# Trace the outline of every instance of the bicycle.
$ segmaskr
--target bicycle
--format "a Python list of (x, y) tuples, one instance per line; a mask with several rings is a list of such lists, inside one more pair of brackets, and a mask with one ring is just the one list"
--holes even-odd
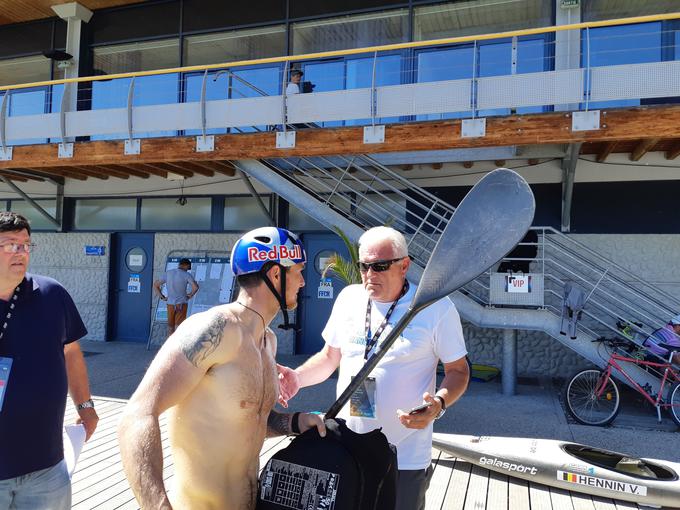
[[(631, 344), (626, 341), (607, 339), (599, 339), (593, 341), (606, 343), (612, 350), (604, 370), (594, 369), (582, 370), (572, 377), (566, 387), (564, 396), (567, 409), (577, 422), (587, 425), (604, 426), (610, 424), (616, 417), (620, 409), (620, 393), (617, 383), (611, 376), (614, 369), (627, 379), (631, 387), (637, 391), (652, 405), (656, 408), (659, 422), (661, 422), (661, 408), (667, 409), (675, 423), (680, 427), (680, 371), (672, 365), (673, 353), (680, 352), (680, 348), (662, 344), (669, 352), (668, 360), (664, 362), (656, 362), (624, 355), (616, 352), (616, 348), (627, 347), (630, 355)], [(620, 362), (633, 363), (646, 369), (655, 369), (663, 373), (658, 394), (654, 394), (647, 383), (643, 388), (628, 374)], [(663, 398), (667, 384), (673, 384), (668, 394), (668, 402)]]

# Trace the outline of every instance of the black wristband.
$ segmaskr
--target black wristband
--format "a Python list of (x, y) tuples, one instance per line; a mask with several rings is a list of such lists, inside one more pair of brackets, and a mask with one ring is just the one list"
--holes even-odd
[(299, 418), (300, 412), (295, 412), (292, 417), (291, 422), (291, 430), (292, 434), (297, 435), (301, 433), (299, 426)]

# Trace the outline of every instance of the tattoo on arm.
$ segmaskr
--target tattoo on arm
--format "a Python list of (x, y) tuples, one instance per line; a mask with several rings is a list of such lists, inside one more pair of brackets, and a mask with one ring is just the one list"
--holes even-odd
[(291, 433), (291, 415), (286, 413), (279, 413), (273, 410), (269, 414), (267, 422), (268, 432), (267, 436), (271, 437), (274, 436), (287, 435)]
[(184, 331), (180, 336), (179, 341), (182, 351), (190, 362), (196, 367), (217, 349), (221, 341), (224, 328), (226, 324), (226, 319), (220, 315), (215, 315), (208, 322), (199, 329)]

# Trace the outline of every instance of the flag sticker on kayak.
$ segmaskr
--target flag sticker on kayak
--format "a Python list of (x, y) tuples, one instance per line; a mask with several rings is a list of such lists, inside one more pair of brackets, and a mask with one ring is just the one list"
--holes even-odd
[(578, 473), (573, 473), (557, 470), (557, 480), (597, 488), (618, 492), (643, 496), (647, 496), (647, 487), (639, 485), (602, 478), (587, 475)]

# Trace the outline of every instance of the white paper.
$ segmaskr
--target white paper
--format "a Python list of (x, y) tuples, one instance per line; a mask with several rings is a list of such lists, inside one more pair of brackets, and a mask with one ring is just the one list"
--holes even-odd
[(209, 278), (212, 279), (218, 279), (220, 278), (223, 265), (218, 263), (212, 263), (211, 266)]
[(63, 432), (64, 456), (67, 466), (69, 477), (72, 477), (72, 475), (75, 470), (76, 464), (85, 442), (86, 434), (85, 427), (81, 424), (75, 424), (71, 425), (65, 425)]
[(198, 264), (196, 265), (195, 276), (195, 280), (198, 282), (203, 281), (206, 279), (207, 269), (207, 264)]
[(233, 278), (233, 275), (231, 271), (225, 270), (222, 279), (218, 301), (221, 303), (228, 303), (231, 296), (231, 290)]

